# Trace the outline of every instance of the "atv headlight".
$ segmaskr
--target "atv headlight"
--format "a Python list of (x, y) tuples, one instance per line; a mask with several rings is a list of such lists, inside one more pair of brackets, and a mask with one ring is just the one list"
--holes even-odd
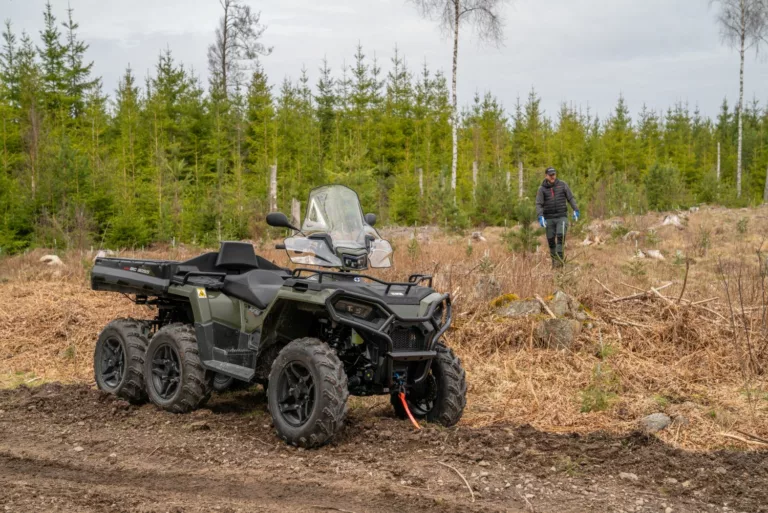
[(334, 304), (335, 308), (342, 313), (348, 314), (363, 319), (368, 319), (371, 315), (373, 311), (373, 306), (344, 299), (341, 299)]

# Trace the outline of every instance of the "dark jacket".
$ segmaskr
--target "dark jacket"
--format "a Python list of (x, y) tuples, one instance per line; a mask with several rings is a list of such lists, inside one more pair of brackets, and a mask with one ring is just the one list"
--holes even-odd
[(566, 201), (570, 204), (575, 212), (578, 208), (575, 199), (567, 183), (557, 179), (552, 185), (545, 179), (537, 192), (536, 201), (536, 206), (537, 218), (542, 216), (547, 219), (566, 217), (568, 213), (567, 208)]

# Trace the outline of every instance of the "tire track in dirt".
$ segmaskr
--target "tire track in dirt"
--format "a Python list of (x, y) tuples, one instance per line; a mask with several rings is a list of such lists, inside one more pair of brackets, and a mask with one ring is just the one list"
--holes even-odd
[[(273, 434), (262, 391), (250, 391), (214, 396), (209, 406), (185, 416), (158, 411), (153, 405), (133, 406), (85, 386), (49, 384), (35, 389), (0, 390), (0, 503), (14, 511), (144, 511), (148, 512), (325, 511), (371, 512), (400, 511), (493, 512), (666, 511), (768, 512), (768, 453), (715, 452), (687, 454), (641, 434), (623, 437), (599, 433), (587, 436), (542, 433), (526, 426), (503, 426), (480, 429), (427, 427), (416, 434), (407, 423), (394, 419), (386, 405), (373, 402), (369, 408), (353, 408), (347, 428), (335, 442), (318, 450), (306, 451), (286, 446)], [(477, 500), (473, 503), (460, 476), (437, 462), (446, 462), (460, 471), (473, 488)]]

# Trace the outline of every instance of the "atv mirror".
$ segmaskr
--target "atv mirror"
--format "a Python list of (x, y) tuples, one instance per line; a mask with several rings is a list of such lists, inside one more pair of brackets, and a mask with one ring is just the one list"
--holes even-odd
[(300, 229), (292, 225), (285, 214), (280, 212), (275, 212), (267, 214), (266, 221), (269, 226), (276, 227), (282, 227), (291, 229), (300, 232)]
[(366, 223), (367, 224), (372, 227), (375, 226), (377, 218), (375, 214), (371, 213), (367, 213), (364, 218)]

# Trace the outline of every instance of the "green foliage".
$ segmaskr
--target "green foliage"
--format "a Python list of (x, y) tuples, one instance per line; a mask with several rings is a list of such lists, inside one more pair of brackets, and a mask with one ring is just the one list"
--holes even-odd
[(420, 246), (417, 235), (416, 231), (414, 231), (410, 239), (407, 247), (407, 251), (410, 258), (416, 258), (420, 253)]
[(536, 220), (536, 213), (535, 208), (531, 202), (527, 201), (521, 201), (514, 209), (515, 218), (520, 225), (519, 231), (512, 229), (505, 232), (504, 238), (510, 251), (528, 253), (535, 252), (540, 243), (540, 238), (543, 234), (545, 230), (538, 228), (534, 228)]
[(645, 264), (641, 260), (637, 259), (632, 259), (623, 267), (623, 271), (628, 275), (635, 278), (644, 276), (648, 273), (645, 268)]
[(748, 223), (749, 219), (745, 217), (741, 217), (737, 222), (737, 229), (738, 233), (743, 235), (747, 233), (748, 229)]
[(655, 247), (659, 245), (661, 241), (661, 238), (658, 233), (655, 229), (649, 229), (646, 235), (646, 243), (650, 246)]
[(694, 242), (694, 249), (696, 253), (699, 257), (705, 257), (711, 245), (711, 230), (702, 226), (699, 229)]
[(645, 182), (646, 188), (646, 200), (649, 208), (656, 210), (670, 210), (680, 205), (681, 197), (681, 178), (678, 169), (671, 165), (661, 165), (657, 163), (651, 167), (646, 176)]
[[(446, 76), (424, 64), (417, 69), (409, 68), (407, 58), (395, 48), (385, 73), (380, 61), (357, 45), (348, 65), (335, 69), (326, 60), (312, 65), (319, 67), (319, 80), (310, 85), (308, 69), (297, 70), (296, 80), (267, 76), (256, 55), (269, 52), (261, 39), (264, 29), (254, 12), (249, 18), (251, 50), (236, 49), (223, 61), (221, 40), (212, 41), (211, 80), (205, 90), (199, 78), (165, 48), (143, 82), (128, 68), (114, 91), (103, 92), (74, 13), (48, 2), (40, 19), (38, 44), (7, 21), (0, 39), (0, 253), (15, 253), (36, 245), (78, 246), (96, 244), (129, 247), (174, 241), (210, 245), (227, 238), (260, 238), (268, 208), (269, 166), (278, 165), (278, 209), (289, 210), (292, 198), (303, 201), (311, 188), (326, 183), (342, 183), (357, 189), (366, 210), (377, 214), (382, 223), (418, 224), (435, 223), (460, 233), (470, 225), (499, 225), (514, 217), (522, 228), (508, 231), (506, 239), (512, 251), (535, 251), (540, 239), (529, 199), (518, 201), (518, 165), (523, 164), (523, 197), (533, 198), (542, 179), (541, 169), (553, 164), (575, 192), (585, 218), (675, 208), (694, 200), (740, 206), (761, 202), (768, 162), (768, 114), (755, 101), (746, 107), (744, 119), (744, 195), (735, 197), (736, 112), (724, 101), (718, 116), (710, 121), (680, 102), (661, 113), (643, 107), (634, 120), (623, 96), (606, 119), (565, 104), (550, 118), (535, 90), (507, 109), (490, 93), (478, 93), (459, 113), (459, 168), (456, 192), (450, 185), (451, 146), (450, 93)], [(722, 179), (715, 177), (718, 142), (722, 151)], [(246, 60), (251, 74), (244, 77)]]
[(582, 393), (582, 401), (581, 412), (583, 413), (604, 411), (610, 408), (618, 397), (619, 379), (607, 363), (603, 362), (599, 362), (595, 366), (590, 384)]

